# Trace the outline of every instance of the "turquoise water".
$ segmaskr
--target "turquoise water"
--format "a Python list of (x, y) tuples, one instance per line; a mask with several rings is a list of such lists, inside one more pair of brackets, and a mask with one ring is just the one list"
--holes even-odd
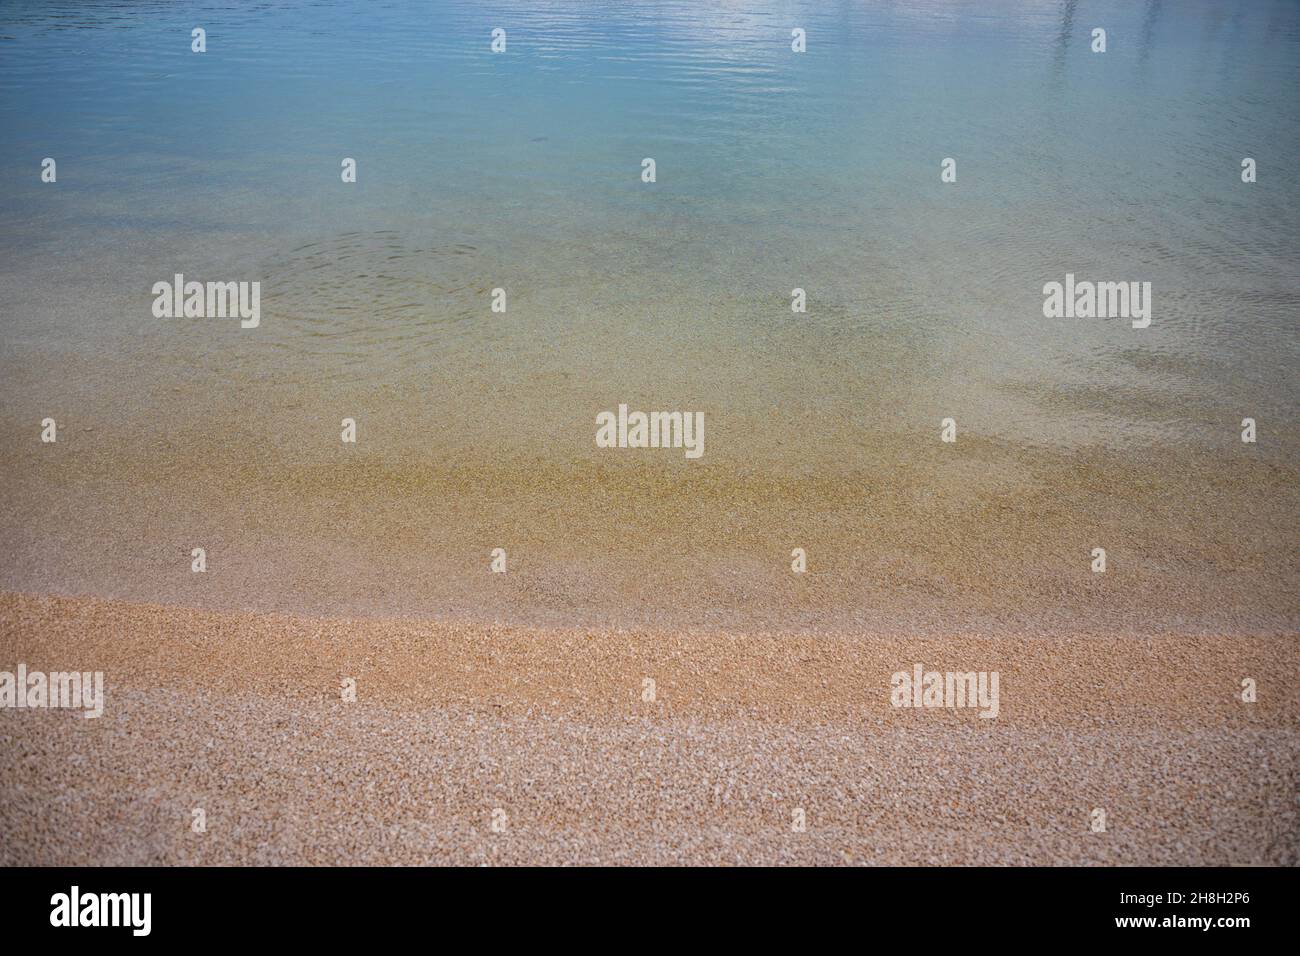
[[(1293, 565), (1294, 500), (1280, 491), (1295, 478), (1300, 126), (1300, 5), (1291, 2), (897, 3), (8, 3), (0, 7), (1, 418), (13, 437), (54, 411), (92, 432), (98, 469), (132, 488), (166, 470), (155, 458), (161, 434), (178, 471), (269, 486), (293, 469), (329, 465), (340, 416), (363, 416), (362, 458), (385, 475), (419, 475), (454, 462), (507, 489), (473, 524), (539, 527), (538, 552), (560, 555), (591, 501), (522, 513), (532, 471), (574, 473), (578, 496), (597, 471), (686, 466), (601, 456), (592, 443), (594, 413), (618, 406), (700, 409), (709, 417), (709, 489), (698, 491), (691, 553), (732, 540), (745, 560), (797, 537), (810, 512), (762, 484), (798, 475), (862, 488), (865, 500), (826, 502), (850, 545), (878, 542), (883, 513), (900, 561), (965, 565), (963, 538), (929, 514), (917, 475), (937, 475), (934, 495), (991, 495), (960, 519), (994, 538), (999, 507), (1022, 508), (1010, 548), (1038, 569), (1062, 527), (1079, 533), (1061, 548), (1086, 551), (1099, 524), (1149, 536), (1147, 557), (1229, 545), (1243, 528), (1259, 549), (1226, 564), (1266, 568), (1268, 598), (1251, 620), (1277, 623)], [(10, 510), (8, 584), (148, 594), (133, 572), (70, 559), (68, 543), (23, 528), (30, 493)], [(152, 317), (150, 287), (173, 276), (262, 282), (262, 326)], [(1155, 306), (1149, 330), (1118, 320), (1044, 319), (1042, 285), (1066, 276), (1152, 282)], [(952, 415), (979, 462), (931, 468), (940, 418)], [(84, 521), (115, 534), (119, 504), (85, 491)], [(277, 535), (271, 500), (259, 514), (227, 513), (221, 527)], [(717, 502), (744, 499), (756, 510), (742, 529), (717, 524)], [(1238, 474), (1240, 420), (1255, 417), (1264, 436)], [(1123, 484), (1167, 482), (1162, 509), (1122, 495)], [(1203, 508), (1213, 474), (1234, 485), (1229, 507)], [(5, 468), (16, 489), (35, 479), (16, 450)], [(365, 565), (401, 593), (401, 579), (377, 553)], [(371, 475), (366, 497), (391, 501), (394, 487)], [(508, 289), (508, 315), (489, 312), (493, 287)], [(665, 552), (684, 550), (672, 528), (655, 528)], [(790, 313), (790, 290), (807, 289), (808, 314)], [(358, 160), (357, 183), (339, 181), (342, 157)], [(58, 160), (57, 184), (39, 181), (44, 156)], [(1241, 158), (1257, 160), (1258, 183), (1240, 181)], [(943, 158), (957, 159), (957, 183), (939, 181)], [(193, 27), (207, 30), (207, 53), (190, 52)], [(807, 30), (807, 53), (790, 51), (793, 27)], [(657, 183), (640, 181), (642, 158), (656, 159)], [(383, 609), (434, 609), (408, 595)], [(1090, 50), (1093, 27), (1107, 30), (1107, 52)], [(1063, 512), (1031, 531), (1046, 501)], [(506, 53), (488, 48), (496, 27), (507, 31)], [(982, 579), (969, 585), (985, 596), (1006, 585)]]
[[(495, 4), (279, 4), (273, 5), (5, 4), (0, 64), (6, 298), (19, 305), (7, 332), (169, 337), (139, 305), (152, 281), (177, 271), (264, 280), (269, 315), (259, 343), (313, 379), (334, 374), (326, 345), (362, 377), (474, 355), (473, 324), (491, 287), (507, 287), (537, 333), (512, 345), (557, 350), (566, 368), (592, 354), (594, 332), (613, 323), (603, 366), (630, 349), (633, 323), (682, 347), (652, 375), (675, 377), (694, 349), (751, 366), (776, 348), (798, 353), (785, 394), (837, 358), (943, 375), (1011, 421), (1052, 403), (1046, 389), (1104, 408), (1115, 396), (1181, 407), (1227, 388), (1262, 415), (1292, 408), (1297, 278), (1300, 9), (1289, 3), (796, 4), (596, 3)], [(1040, 287), (1065, 275), (1150, 279), (1157, 290), (1154, 328), (1139, 338), (1109, 324), (1042, 321)], [(809, 289), (809, 320), (794, 327), (787, 304), (791, 287)], [(51, 287), (78, 284), (83, 308), (49, 308)], [(57, 189), (43, 188), (36, 164), (48, 154), (60, 162)], [(359, 182), (345, 188), (338, 176), (342, 156), (359, 160)], [(1245, 187), (1238, 176), (1242, 156), (1258, 160), (1261, 181)], [(657, 159), (658, 183), (646, 187), (638, 176), (645, 155)], [(939, 160), (957, 159), (958, 183), (940, 184)], [(190, 28), (207, 29), (208, 53), (190, 53)], [(1108, 29), (1107, 53), (1089, 51), (1094, 24)], [(790, 52), (791, 26), (807, 30), (808, 53)], [(490, 30), (507, 29), (507, 52), (489, 52)], [(1146, 436), (1143, 414), (1110, 416)]]

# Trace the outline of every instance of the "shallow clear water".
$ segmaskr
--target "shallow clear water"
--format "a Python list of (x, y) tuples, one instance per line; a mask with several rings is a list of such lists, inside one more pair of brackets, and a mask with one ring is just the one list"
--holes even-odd
[[(1291, 628), (1294, 623), (1299, 185), (1300, 6), (1290, 2), (918, 3), (281, 3), (265, 5), (7, 2), (0, 10), (0, 411), (7, 501), (0, 585), (195, 602), (342, 612), (491, 614), (557, 620), (684, 620), (741, 625), (986, 626)], [(594, 414), (624, 401), (640, 409), (702, 409), (708, 424), (704, 459), (595, 449)], [(215, 319), (154, 319), (150, 286), (174, 274), (263, 283), (261, 328)], [(1066, 276), (1152, 282), (1151, 328), (1116, 319), (1044, 319), (1042, 286)], [(195, 539), (221, 542), (214, 572), (197, 584), (182, 556)], [(483, 577), (487, 550), (500, 544), (519, 557), (505, 581)], [(820, 577), (790, 580), (791, 547), (806, 546)], [(1115, 560), (1109, 579), (1088, 572), (1089, 549), (1104, 543)], [(34, 442), (45, 415), (66, 423), (57, 449)], [(362, 441), (341, 452), (337, 423), (357, 417)], [(940, 418), (958, 420), (958, 444), (938, 442)], [(1245, 416), (1259, 421), (1258, 445), (1237, 438)], [(489, 311), (491, 288), (508, 290), (508, 314)], [(358, 159), (358, 182), (340, 182), (341, 158)], [(39, 181), (44, 156), (58, 159), (58, 183)], [(794, 286), (808, 290), (808, 314), (790, 312)], [(791, 27), (807, 30), (808, 52), (790, 52)], [(207, 29), (207, 53), (190, 52), (192, 27)], [(1259, 182), (1240, 182), (1244, 156), (1258, 161)], [(1092, 28), (1107, 29), (1107, 53), (1090, 51)], [(657, 183), (640, 182), (642, 158), (657, 160)], [(957, 159), (957, 183), (939, 181), (944, 157)], [(505, 54), (489, 52), (494, 27), (509, 35)]]

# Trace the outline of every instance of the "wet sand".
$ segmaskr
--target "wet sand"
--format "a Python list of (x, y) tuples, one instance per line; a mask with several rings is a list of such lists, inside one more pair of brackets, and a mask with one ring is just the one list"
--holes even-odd
[[(105, 670), (106, 716), (0, 709), (0, 862), (1296, 862), (1296, 643), (1300, 628), (1300, 390), (1295, 372), (1300, 168), (1287, 161), (1300, 126), (1286, 96), (1300, 65), (1295, 3), (1242, 4), (1226, 29), (1220, 10), (1111, 4), (1112, 52), (1094, 57), (1073, 6), (966, 10), (962, 4), (757, 4), (746, 15), (704, 4), (500, 4), (511, 52), (490, 55), (480, 3), (231, 5), (210, 12), (211, 53), (194, 56), (185, 31), (145, 6), (0, 4), (3, 208), (0, 249), (0, 665)], [(892, 709), (888, 676), (914, 665), (1002, 674), (1001, 716)], [(596, 447), (595, 416), (620, 405), (703, 413), (705, 455)], [(1151, 282), (1151, 322), (1047, 318), (1041, 289), (1065, 278)], [(260, 284), (260, 323), (154, 315), (152, 287), (175, 276)], [(783, 36), (793, 8), (813, 44), (796, 57)], [(960, 159), (960, 183), (940, 179), (943, 156)], [(1259, 681), (1257, 704), (1236, 699), (1245, 676)], [(495, 548), (509, 552), (507, 575), (487, 571)], [(1259, 161), (1258, 183), (1239, 178), (1245, 154)], [(207, 809), (207, 833), (189, 831), (194, 808)], [(34, 165), (48, 155), (60, 169), (48, 183)]]
[[(192, 610), (174, 606), (8, 593), (0, 597), (0, 668), (103, 670), (107, 687), (104, 717), (90, 721), (73, 711), (0, 710), (0, 864), (293, 863), (934, 863), (1291, 864), (1297, 863), (1297, 644), (1294, 636), (903, 636), (853, 632), (743, 633), (719, 630), (553, 629), (401, 619), (351, 620)], [(899, 709), (890, 705), (890, 675), (920, 662), (928, 669), (1000, 671), (1000, 715), (981, 720), (974, 710)], [(1240, 701), (1241, 678), (1257, 680), (1258, 702)], [(341, 700), (340, 685), (349, 676), (358, 682), (355, 702)], [(1106, 832), (1091, 832), (1093, 809), (1106, 812)], [(195, 807), (206, 813), (206, 833), (190, 830)], [(655, 702), (643, 701), (644, 679), (655, 680)], [(792, 830), (795, 809), (805, 810), (806, 831)]]

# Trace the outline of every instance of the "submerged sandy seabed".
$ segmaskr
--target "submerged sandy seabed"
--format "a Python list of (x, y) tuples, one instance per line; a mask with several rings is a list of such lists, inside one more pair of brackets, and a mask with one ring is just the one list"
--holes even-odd
[[(444, 395), (236, 390), (228, 403), (201, 377), (83, 401), (55, 392), (37, 362), (13, 379), (0, 432), (0, 668), (104, 671), (105, 715), (0, 709), (0, 863), (1296, 863), (1298, 736), (1294, 441), (1289, 432), (1247, 446), (1229, 417), (1197, 419), (1211, 440), (1050, 446), (1003, 437), (963, 412), (960, 443), (943, 445), (932, 427), (945, 406), (917, 404), (916, 419), (887, 429), (843, 395), (830, 414), (744, 413), (705, 401), (711, 446), (703, 460), (627, 458), (591, 445), (595, 412), (629, 391), (656, 408), (656, 390), (575, 388), (563, 377), (518, 385), (527, 402), (486, 402), (500, 388), (482, 371)], [(915, 667), (1000, 673), (999, 716), (891, 707), (890, 675)], [(368, 408), (357, 446), (340, 443), (337, 422)], [(31, 427), (54, 407), (60, 440), (43, 445)], [(509, 573), (490, 573), (489, 554), (508, 550)], [(808, 572), (791, 573), (793, 548), (806, 549)], [(1258, 702), (1240, 701), (1242, 678), (1256, 681)], [(207, 572), (192, 573), (193, 548), (206, 549)], [(1091, 569), (1096, 546), (1109, 552), (1105, 574)], [(519, 409), (552, 427), (530, 433)], [(340, 699), (346, 678), (356, 679), (356, 702)], [(202, 808), (207, 832), (190, 830)]]
[[(932, 863), (1295, 864), (1297, 860), (1297, 647), (1294, 637), (951, 636), (913, 639), (860, 633), (758, 633), (531, 628), (402, 620), (348, 620), (199, 611), (170, 606), (10, 593), (0, 597), (0, 668), (102, 670), (107, 688), (104, 716), (90, 721), (69, 710), (0, 710), (0, 864), (293, 863)], [(1000, 672), (1000, 716), (982, 720), (975, 710), (903, 709), (890, 704), (890, 675), (920, 662), (926, 669)], [(1242, 677), (1257, 681), (1258, 702), (1240, 701)], [(339, 687), (355, 678), (358, 699), (345, 703)], [(206, 833), (190, 828), (197, 808), (205, 810)], [(1106, 832), (1091, 829), (1098, 808), (1105, 810)], [(643, 700), (646, 677), (655, 680), (655, 702)], [(792, 828), (800, 808), (807, 830)]]

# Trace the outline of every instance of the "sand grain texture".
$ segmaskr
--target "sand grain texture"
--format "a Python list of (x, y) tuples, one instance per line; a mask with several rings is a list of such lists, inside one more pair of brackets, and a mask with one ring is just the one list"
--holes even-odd
[[(208, 612), (103, 599), (0, 596), (0, 668), (103, 670), (108, 689), (104, 717), (88, 721), (73, 711), (0, 710), (0, 864), (964, 863), (1296, 864), (1297, 647), (1293, 636), (1038, 639), (964, 636), (907, 640), (895, 636), (550, 630), (409, 620), (338, 620)], [(991, 721), (963, 711), (895, 709), (889, 703), (889, 677), (917, 662), (936, 670), (998, 670), (1002, 713)], [(1258, 681), (1259, 702), (1243, 705), (1238, 696), (1243, 675)], [(1090, 832), (1090, 812), (1106, 809), (1107, 833)], [(357, 679), (357, 702), (340, 700), (342, 678)], [(191, 833), (191, 809), (206, 811), (207, 833)], [(640, 699), (645, 677), (656, 680), (656, 702)], [(806, 811), (807, 832), (792, 832), (794, 809)], [(507, 815), (503, 833), (489, 825), (497, 808)]]

